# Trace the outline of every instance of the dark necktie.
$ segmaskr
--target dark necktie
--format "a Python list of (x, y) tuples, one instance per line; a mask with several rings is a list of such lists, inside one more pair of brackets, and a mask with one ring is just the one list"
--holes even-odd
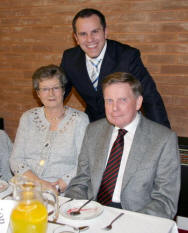
[(115, 186), (117, 179), (118, 174), (122, 156), (124, 144), (124, 135), (128, 132), (124, 129), (119, 129), (118, 135), (113, 145), (111, 150), (106, 168), (103, 175), (101, 185), (98, 193), (97, 200), (99, 202), (104, 205), (108, 205), (112, 200), (112, 198)]

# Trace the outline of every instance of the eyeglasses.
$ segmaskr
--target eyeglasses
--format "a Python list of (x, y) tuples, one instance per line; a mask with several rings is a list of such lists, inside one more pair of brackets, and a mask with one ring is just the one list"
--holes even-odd
[(39, 88), (39, 92), (40, 91), (44, 93), (49, 93), (51, 89), (53, 92), (59, 92), (62, 88), (62, 86), (56, 86), (51, 88), (46, 87), (42, 88)]

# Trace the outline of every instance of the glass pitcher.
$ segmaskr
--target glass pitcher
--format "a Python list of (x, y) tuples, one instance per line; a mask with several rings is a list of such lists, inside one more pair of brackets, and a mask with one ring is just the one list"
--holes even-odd
[(11, 225), (12, 233), (46, 233), (47, 231), (48, 212), (46, 207), (45, 205), (44, 194), (46, 193), (50, 194), (53, 198), (55, 205), (54, 210), (55, 208), (55, 216), (57, 216), (57, 199), (55, 194), (50, 191), (42, 191), (40, 184), (33, 181), (29, 180), (26, 178), (22, 178), (18, 177), (19, 182), (15, 182), (16, 195), (17, 203), (16, 207), (12, 210), (10, 221)]

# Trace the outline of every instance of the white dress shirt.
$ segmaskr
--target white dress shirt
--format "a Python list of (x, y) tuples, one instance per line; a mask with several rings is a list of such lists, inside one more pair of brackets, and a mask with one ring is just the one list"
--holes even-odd
[(93, 65), (91, 64), (90, 60), (94, 62), (96, 65), (97, 61), (101, 60), (101, 61), (98, 66), (98, 70), (100, 70), (103, 59), (106, 51), (107, 43), (106, 41), (105, 44), (100, 54), (97, 58), (92, 58), (94, 59), (90, 58), (86, 53), (86, 65), (89, 76), (91, 78), (92, 73), (93, 69)]
[[(130, 150), (133, 140), (134, 136), (138, 123), (140, 119), (140, 115), (138, 112), (135, 118), (130, 124), (123, 128), (127, 130), (127, 132), (124, 137), (124, 147), (121, 161), (118, 175), (116, 184), (113, 195), (112, 200), (114, 202), (120, 203), (120, 198), (122, 183), (124, 172), (126, 168), (126, 165)], [(114, 142), (116, 140), (118, 133), (119, 127), (114, 127), (114, 128), (111, 139), (109, 148), (107, 162)]]

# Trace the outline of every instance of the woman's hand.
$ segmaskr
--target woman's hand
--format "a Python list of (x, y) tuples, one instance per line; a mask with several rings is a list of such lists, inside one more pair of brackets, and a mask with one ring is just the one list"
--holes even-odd
[(49, 189), (53, 191), (56, 195), (58, 195), (58, 191), (54, 185), (53, 186), (53, 182), (49, 182), (41, 179), (39, 181), (43, 188), (43, 189), (47, 190), (46, 189), (48, 190)]
[(41, 179), (37, 176), (30, 170), (26, 171), (23, 175), (34, 181), (38, 182), (43, 186), (41, 187), (45, 189), (49, 189), (51, 190), (56, 194), (58, 194), (58, 190), (56, 188), (53, 184), (52, 182), (49, 182)]
[(56, 182), (52, 182), (52, 184), (54, 187), (58, 186), (58, 191), (60, 192), (64, 192), (67, 186), (66, 182), (62, 179), (58, 179)]

